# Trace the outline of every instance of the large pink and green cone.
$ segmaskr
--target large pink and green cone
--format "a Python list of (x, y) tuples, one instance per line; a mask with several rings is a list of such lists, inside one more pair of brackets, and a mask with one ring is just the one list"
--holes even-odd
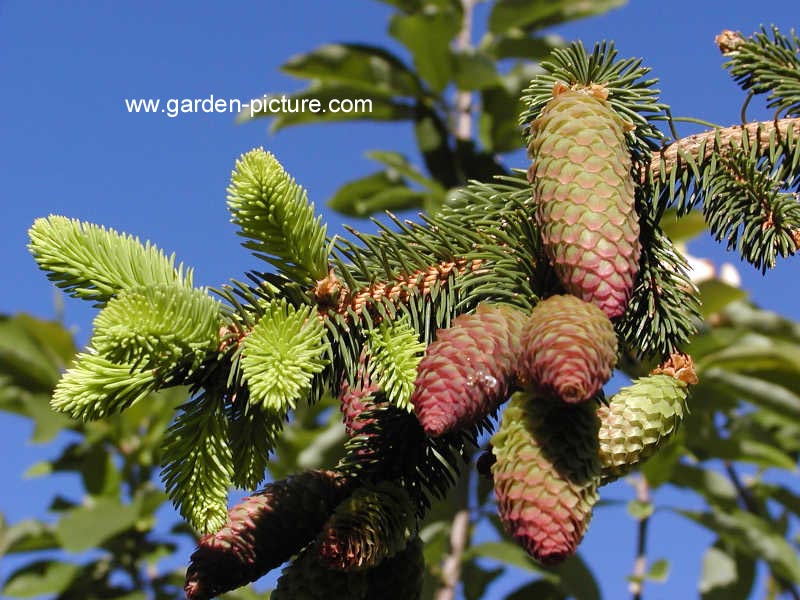
[(356, 490), (338, 506), (323, 528), (316, 541), (321, 562), (328, 567), (341, 570), (362, 570), (372, 568), (404, 548), (408, 533), (416, 530), (415, 508), (403, 488), (393, 482), (386, 481), (371, 485), (367, 485)]
[(640, 255), (639, 225), (634, 203), (634, 184), (631, 174), (631, 160), (625, 141), (626, 124), (603, 99), (608, 95), (599, 85), (575, 91), (558, 84), (554, 89), (554, 96), (531, 126), (529, 152), (533, 161), (528, 173), (536, 206), (536, 215), (545, 251), (565, 289), (570, 293), (596, 305), (611, 319), (625, 311), (634, 283)]
[(474, 425), (493, 412), (505, 400), (511, 387), (519, 358), (521, 329), (528, 315), (516, 309), (502, 306), (480, 305), (476, 313), (457, 317), (450, 328), (439, 330), (436, 341), (430, 344), (418, 368), (418, 374), (411, 400), (420, 423), (429, 435), (438, 436), (448, 431)]
[(594, 408), (589, 403), (570, 405), (540, 397), (527, 391), (514, 394), (504, 411), (499, 428), (491, 440), (496, 461), (491, 467), (500, 518), (509, 534), (535, 559), (546, 564), (555, 564), (574, 554), (587, 529), (598, 495), (597, 491), (600, 479), (600, 466), (597, 434), (599, 423)]
[(599, 308), (576, 297), (563, 295), (551, 297), (538, 303), (523, 329), (520, 379), (531, 385), (542, 394), (557, 397), (568, 403), (577, 403), (589, 400), (598, 392), (611, 376), (617, 360), (617, 338), (612, 324), (608, 318)]
[(599, 433), (599, 446), (603, 484), (612, 481), (628, 473), (651, 456), (674, 436), (687, 410), (686, 401), (689, 391), (689, 385), (698, 382), (690, 359), (687, 355), (673, 355), (670, 360), (647, 377), (636, 380), (631, 386), (623, 388), (610, 399), (607, 405), (601, 405), (597, 412), (601, 422)]
[(334, 509), (348, 494), (349, 486), (337, 473), (329, 471), (309, 471), (267, 485), (263, 491), (245, 499), (229, 511), (227, 524), (219, 532), (201, 537), (188, 568), (184, 589), (188, 600), (207, 600), (227, 591), (240, 587), (261, 577), (287, 560), (314, 539)]

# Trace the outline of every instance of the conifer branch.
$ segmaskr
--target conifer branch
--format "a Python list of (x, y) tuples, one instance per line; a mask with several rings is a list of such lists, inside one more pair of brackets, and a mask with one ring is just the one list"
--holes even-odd
[(62, 376), (55, 389), (50, 406), (55, 410), (68, 413), (73, 418), (85, 421), (96, 420), (121, 411), (144, 398), (158, 387), (159, 379), (157, 369), (142, 369), (133, 364), (123, 363), (115, 363), (91, 350), (87, 352), (78, 354), (74, 363)]
[(184, 268), (182, 263), (176, 266), (174, 254), (168, 257), (158, 248), (149, 242), (142, 244), (136, 237), (90, 223), (51, 214), (48, 218), (37, 218), (29, 232), (29, 248), (40, 268), (48, 272), (47, 277), (71, 296), (95, 302), (95, 306), (102, 306), (113, 296), (125, 289), (155, 285), (174, 285), (192, 287), (192, 270)]
[(94, 320), (91, 346), (99, 353), (115, 362), (137, 364), (153, 368), (157, 367), (165, 372), (176, 370), (183, 365), (190, 370), (197, 367), (207, 355), (217, 350), (219, 326), (221, 320), (220, 303), (208, 295), (204, 290), (172, 285), (168, 286), (161, 285), (129, 289), (112, 298)]
[(271, 302), (265, 313), (243, 341), (241, 363), (242, 373), (249, 386), (251, 403), (261, 403), (265, 409), (278, 415), (285, 415), (288, 410), (296, 407), (296, 402), (304, 397), (310, 389), (313, 376), (322, 371), (325, 365), (322, 356), (326, 351), (323, 326), (317, 319), (311, 318), (312, 306), (296, 309), (284, 300)]
[(654, 154), (647, 168), (640, 171), (640, 182), (645, 183), (650, 176), (655, 180), (666, 181), (675, 170), (685, 164), (685, 157), (691, 157), (698, 164), (708, 161), (715, 153), (724, 153), (740, 144), (743, 138), (747, 139), (751, 147), (756, 147), (761, 155), (768, 150), (773, 141), (773, 135), (779, 140), (785, 140), (800, 133), (800, 116), (770, 121), (751, 122), (743, 125), (735, 125), (720, 129), (715, 129), (695, 134), (676, 140)]
[(255, 255), (277, 268), (279, 272), (292, 281), (312, 284), (328, 274), (328, 242), (321, 214), (316, 216), (314, 204), (309, 202), (305, 190), (295, 182), (273, 155), (261, 149), (255, 149), (245, 154), (237, 161), (228, 190), (228, 205), (234, 223), (240, 227), (239, 234), (249, 239), (243, 245), (253, 251)]
[(227, 495), (232, 482), (233, 468), (232, 457), (229, 445), (229, 432), (222, 405), (223, 396), (217, 390), (204, 390), (200, 395), (184, 404), (181, 411), (166, 433), (164, 442), (162, 480), (169, 496), (182, 516), (197, 530), (203, 533), (217, 530), (224, 525), (227, 512)]
[(409, 401), (413, 391), (418, 367), (426, 347), (424, 343), (420, 342), (418, 332), (411, 326), (407, 317), (402, 317), (390, 323), (385, 322), (368, 332), (368, 345), (370, 356), (370, 377), (386, 394), (388, 400), (400, 408), (413, 410)]

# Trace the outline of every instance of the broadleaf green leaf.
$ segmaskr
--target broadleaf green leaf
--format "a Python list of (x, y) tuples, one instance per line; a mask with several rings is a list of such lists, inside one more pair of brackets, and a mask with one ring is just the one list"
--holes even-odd
[(368, 91), (377, 91), (384, 94), (416, 97), (422, 95), (423, 90), (415, 75), (398, 57), (381, 47), (359, 44), (326, 44), (310, 52), (291, 57), (282, 67), (283, 71), (293, 76), (360, 87)]
[(625, 4), (626, 0), (551, 0), (544, 2), (530, 2), (530, 0), (497, 0), (489, 17), (489, 30), (494, 33), (504, 33), (510, 30), (521, 29), (526, 31), (538, 29), (557, 24), (602, 13)]
[(453, 53), (453, 74), (456, 87), (461, 90), (483, 90), (498, 85), (499, 81), (499, 74), (492, 58), (479, 50), (472, 49)]
[(50, 594), (57, 595), (67, 589), (81, 569), (81, 565), (65, 562), (44, 560), (28, 564), (17, 570), (9, 577), (2, 590), (4, 596), (19, 598), (27, 598)]
[(701, 579), (698, 585), (702, 600), (748, 600), (755, 576), (755, 561), (751, 558), (743, 556), (739, 553), (732, 553), (725, 548), (726, 545), (719, 541), (706, 552), (703, 559)]
[(476, 557), (480, 557), (492, 559), (500, 562), (520, 568), (526, 571), (540, 574), (545, 578), (551, 581), (558, 582), (558, 576), (540, 566), (530, 558), (518, 544), (502, 541), (500, 542), (486, 542), (469, 547), (464, 554), (464, 560)]
[(736, 509), (723, 511), (713, 510), (706, 512), (679, 510), (677, 512), (718, 534), (721, 538), (741, 552), (753, 558), (764, 560), (776, 574), (794, 583), (800, 582), (800, 559), (795, 550), (779, 531), (775, 531), (773, 524), (753, 514)]
[(62, 547), (69, 552), (81, 552), (99, 546), (113, 536), (133, 526), (137, 516), (135, 507), (130, 504), (122, 504), (119, 500), (106, 497), (99, 497), (87, 504), (75, 507), (63, 514), (55, 527), (55, 534)]
[(461, 26), (459, 15), (454, 11), (442, 11), (423, 12), (410, 15), (397, 15), (392, 18), (389, 29), (391, 35), (405, 46), (411, 52), (415, 66), (420, 76), (435, 94), (442, 92), (453, 77), (453, 60), (450, 48), (450, 42), (459, 31)]

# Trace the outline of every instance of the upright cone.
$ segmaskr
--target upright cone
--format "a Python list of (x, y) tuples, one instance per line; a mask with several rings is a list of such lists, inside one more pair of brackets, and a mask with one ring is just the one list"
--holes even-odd
[(533, 162), (528, 172), (536, 205), (536, 215), (546, 253), (566, 290), (601, 309), (611, 319), (624, 313), (633, 286), (640, 255), (639, 226), (634, 204), (634, 185), (631, 173), (631, 160), (624, 137), (627, 125), (606, 102), (607, 91), (599, 86), (573, 90), (562, 84), (557, 84), (552, 92), (554, 96), (531, 126), (529, 150)]
[(416, 530), (415, 508), (405, 490), (394, 482), (384, 481), (376, 484), (368, 484), (357, 489), (338, 506), (323, 528), (317, 539), (317, 545), (322, 564), (340, 570), (362, 570), (374, 567), (404, 548), (408, 533)]
[(572, 296), (553, 296), (537, 304), (523, 329), (522, 340), (522, 354), (520, 378), (543, 394), (557, 397), (569, 403), (577, 403), (586, 401), (593, 397), (610, 378), (617, 360), (617, 338), (612, 324), (599, 308)]
[(568, 405), (537, 397), (526, 391), (514, 394), (504, 411), (500, 426), (491, 440), (496, 461), (491, 468), (500, 517), (509, 533), (521, 544), (532, 557), (546, 564), (556, 564), (574, 553), (588, 526), (593, 507), (598, 497), (597, 490), (600, 477), (597, 436), (599, 424), (594, 408), (588, 404)]

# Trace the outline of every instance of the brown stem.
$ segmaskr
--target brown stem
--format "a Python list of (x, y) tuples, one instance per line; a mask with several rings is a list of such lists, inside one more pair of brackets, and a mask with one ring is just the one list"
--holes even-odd
[[(633, 595), (633, 600), (642, 600), (643, 588), (643, 579), (646, 573), (647, 565), (647, 559), (646, 555), (647, 547), (647, 538), (650, 515), (641, 518), (638, 522), (636, 558), (635, 556), (633, 575), (635, 580), (630, 582), (629, 590)], [(636, 491), (636, 497), (639, 502), (645, 504), (650, 504), (650, 492), (648, 483), (644, 477), (640, 476), (637, 480), (635, 485)]]
[[(472, 92), (467, 90), (458, 90), (456, 94), (455, 103), (456, 118), (454, 134), (457, 140), (466, 141), (471, 140), (472, 134), (472, 116), (471, 112), (472, 98)], [(471, 39), (474, 5), (476, 0), (461, 0), (463, 8), (463, 14), (461, 28), (454, 45), (456, 50), (464, 51), (472, 48), (472, 39)]]
[[(661, 176), (662, 169), (667, 175), (680, 164), (682, 155), (686, 154), (690, 155), (698, 162), (708, 159), (714, 152), (732, 146), (741, 145), (742, 135), (745, 131), (750, 145), (757, 145), (762, 151), (769, 147), (771, 133), (776, 132), (779, 139), (785, 138), (790, 127), (796, 132), (800, 132), (800, 117), (769, 121), (753, 122), (742, 125), (737, 125), (719, 129), (715, 129), (682, 138), (674, 142), (653, 156), (649, 170), (655, 180)], [(719, 144), (714, 142), (717, 135), (719, 139)]]
[(435, 592), (434, 600), (454, 600), (461, 575), (463, 554), (467, 544), (470, 523), (469, 512), (467, 508), (462, 508), (456, 512), (452, 522), (450, 537), (450, 551), (442, 564), (442, 586)]

